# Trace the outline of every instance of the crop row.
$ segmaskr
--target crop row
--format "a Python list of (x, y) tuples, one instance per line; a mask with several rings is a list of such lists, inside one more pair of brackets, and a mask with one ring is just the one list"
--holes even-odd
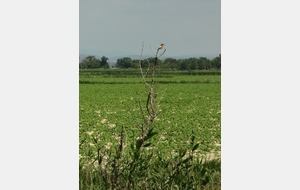
[[(140, 77), (140, 73), (139, 69), (80, 69), (80, 75), (95, 75), (103, 77), (105, 76), (112, 77), (124, 77), (128, 76), (133, 77)], [(157, 76), (159, 77), (163, 77), (185, 75), (190, 75), (194, 76), (199, 75), (221, 75), (221, 71), (219, 70), (196, 70), (184, 71), (172, 70), (158, 69), (157, 72)]]

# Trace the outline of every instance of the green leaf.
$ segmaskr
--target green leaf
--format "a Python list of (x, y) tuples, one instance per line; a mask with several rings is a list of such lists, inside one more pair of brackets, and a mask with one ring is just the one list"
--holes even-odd
[[(194, 144), (195, 136), (193, 134), (191, 138), (191, 143)], [(192, 133), (194, 133), (193, 130)]]
[(144, 147), (148, 147), (153, 143), (147, 143), (142, 146)]
[(192, 151), (194, 151), (199, 147), (199, 143), (197, 143), (197, 144), (193, 146)]

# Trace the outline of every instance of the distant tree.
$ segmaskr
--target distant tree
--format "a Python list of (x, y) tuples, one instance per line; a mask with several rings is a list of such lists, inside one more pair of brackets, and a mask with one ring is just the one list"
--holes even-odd
[(200, 57), (197, 62), (198, 63), (197, 66), (198, 64), (198, 69), (202, 70), (206, 69), (209, 69), (210, 67), (210, 60), (208, 58), (204, 57)]
[[(152, 64), (152, 63), (155, 63), (156, 62), (157, 65), (161, 66), (162, 65), (162, 61), (160, 59), (155, 60), (157, 58), (152, 57), (147, 59), (148, 61), (146, 61)], [(157, 61), (157, 62), (156, 61)], [(148, 64), (147, 64), (148, 65)]]
[(196, 70), (197, 69), (197, 65), (198, 59), (196, 58), (188, 58), (186, 61), (186, 63), (189, 71), (190, 70)]
[(188, 70), (188, 67), (186, 59), (179, 59), (178, 62), (178, 69), (181, 70)]
[(80, 68), (82, 69), (89, 68), (87, 69), (98, 68), (109, 68), (108, 59), (107, 57), (103, 56), (100, 61), (99, 59), (98, 59), (94, 56), (87, 56), (87, 57), (83, 59), (79, 65)]
[(132, 59), (134, 69), (135, 68), (139, 68), (139, 64), (141, 63), (141, 66), (143, 69), (148, 68), (149, 64), (147, 60), (145, 58), (144, 60), (134, 59), (133, 61)]
[(87, 56), (85, 59), (84, 58), (80, 64), (80, 68), (95, 68), (100, 67), (100, 60), (98, 59), (94, 56)]
[(100, 67), (103, 68), (109, 68), (108, 59), (107, 57), (103, 56), (102, 55), (100, 62)]
[(221, 69), (221, 54), (218, 54), (220, 55), (211, 60), (211, 64), (213, 68), (220, 69)]
[(132, 59), (128, 57), (123, 57), (125, 58), (118, 59), (116, 64), (115, 67), (122, 68), (129, 68), (134, 67)]
[(163, 67), (165, 68), (172, 69), (176, 69), (178, 66), (177, 60), (173, 58), (166, 58), (163, 62)]

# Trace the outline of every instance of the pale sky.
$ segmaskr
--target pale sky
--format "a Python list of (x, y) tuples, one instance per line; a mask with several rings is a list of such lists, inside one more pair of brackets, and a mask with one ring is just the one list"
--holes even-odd
[(150, 44), (155, 50), (160, 43), (165, 43), (167, 51), (164, 56), (168, 57), (177, 56), (196, 56), (217, 55), (221, 53), (221, 0), (126, 0), (79, 0), (79, 46), (81, 54), (92, 54), (109, 57), (113, 56), (134, 55), (139, 55), (142, 47), (142, 42), (144, 42), (144, 55), (152, 55)]

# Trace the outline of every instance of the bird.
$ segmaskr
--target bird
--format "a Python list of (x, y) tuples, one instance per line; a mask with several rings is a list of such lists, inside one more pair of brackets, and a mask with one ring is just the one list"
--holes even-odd
[(158, 49), (161, 49), (165, 46), (163, 45), (165, 44), (161, 43)]

